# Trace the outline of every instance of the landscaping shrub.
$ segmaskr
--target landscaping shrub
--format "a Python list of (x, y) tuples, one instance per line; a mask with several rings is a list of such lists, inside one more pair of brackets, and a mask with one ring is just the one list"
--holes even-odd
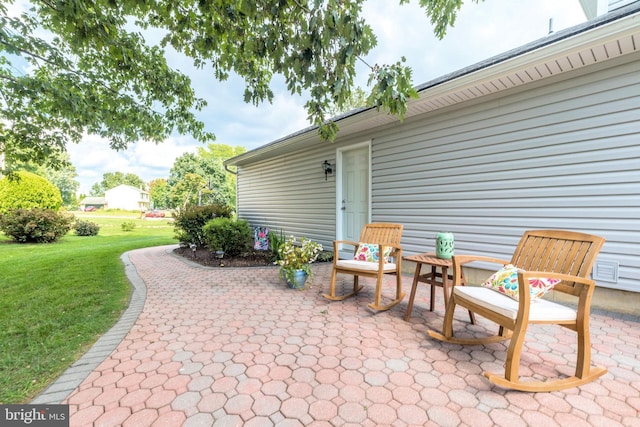
[(0, 213), (7, 213), (12, 210), (19, 209), (31, 209), (36, 208), (47, 209), (57, 211), (62, 205), (62, 198), (59, 189), (54, 185), (44, 178), (29, 172), (21, 171), (0, 179)]
[(74, 227), (77, 236), (94, 236), (98, 235), (100, 227), (95, 223), (88, 221), (80, 220), (76, 220)]
[(203, 229), (206, 246), (212, 251), (223, 250), (225, 255), (234, 256), (247, 251), (252, 247), (253, 240), (253, 236), (251, 228), (246, 220), (233, 220), (229, 218), (216, 218), (206, 223)]
[(128, 221), (121, 224), (121, 229), (126, 232), (132, 231), (134, 230), (136, 226), (135, 222), (131, 221)]
[(317, 262), (331, 262), (333, 261), (334, 253), (331, 251), (323, 251), (318, 254), (316, 261)]
[(199, 247), (204, 247), (206, 244), (203, 228), (209, 221), (215, 218), (231, 218), (233, 214), (232, 208), (223, 204), (212, 204), (203, 206), (188, 205), (177, 212), (174, 217), (175, 236), (180, 242), (196, 244)]
[(282, 258), (279, 250), (281, 246), (285, 244), (286, 240), (283, 232), (280, 229), (277, 233), (273, 230), (268, 233), (269, 245), (270, 257), (271, 261), (276, 262), (281, 260)]
[(60, 237), (64, 236), (71, 228), (73, 223), (73, 217), (61, 214), (51, 209), (33, 208), (35, 209), (18, 209), (7, 212), (0, 215), (0, 229), (7, 236), (20, 243), (48, 243), (57, 241)]

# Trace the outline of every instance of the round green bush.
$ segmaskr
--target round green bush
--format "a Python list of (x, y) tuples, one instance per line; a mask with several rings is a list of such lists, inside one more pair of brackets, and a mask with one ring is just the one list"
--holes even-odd
[(128, 232), (133, 231), (136, 227), (136, 225), (134, 221), (127, 221), (123, 223), (122, 222), (121, 227), (122, 231)]
[(35, 208), (33, 209), (18, 209), (10, 211), (6, 213), (0, 213), (0, 228), (7, 236), (20, 243), (49, 243), (54, 242), (67, 233), (71, 229), (74, 217), (61, 214), (51, 209), (45, 209)]
[(253, 241), (253, 236), (247, 220), (239, 220), (235, 221), (228, 218), (216, 218), (207, 222), (203, 229), (206, 245), (211, 251), (223, 250), (227, 255), (234, 256), (249, 250)]
[(88, 221), (81, 220), (77, 220), (74, 226), (75, 231), (77, 236), (97, 236), (100, 228), (98, 224)]
[(233, 214), (233, 210), (230, 206), (223, 204), (213, 204), (202, 206), (188, 205), (177, 211), (174, 218), (175, 237), (181, 242), (189, 244), (194, 244), (199, 247), (206, 246), (206, 241), (203, 230), (204, 226), (211, 220), (215, 218), (231, 218)]
[(30, 209), (37, 208), (58, 211), (63, 203), (59, 189), (44, 178), (29, 172), (24, 171), (20, 171), (0, 179), (0, 213), (6, 213), (15, 209)]

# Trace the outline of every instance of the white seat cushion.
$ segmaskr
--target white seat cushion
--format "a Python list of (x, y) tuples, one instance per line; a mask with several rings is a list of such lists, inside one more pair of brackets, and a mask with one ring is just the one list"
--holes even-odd
[[(513, 319), (517, 317), (519, 302), (503, 294), (492, 289), (482, 287), (470, 286), (457, 286), (452, 290), (456, 295), (481, 306), (489, 310)], [(576, 320), (578, 312), (574, 309), (554, 302), (542, 299), (538, 299), (530, 304), (529, 321), (567, 321)]]
[[(355, 260), (349, 259), (344, 260), (338, 260), (335, 265), (339, 268), (346, 268), (356, 270), (366, 271), (367, 272), (378, 271), (379, 266), (379, 262), (372, 262)], [(396, 263), (383, 263), (383, 270), (386, 272), (392, 272), (396, 271)]]

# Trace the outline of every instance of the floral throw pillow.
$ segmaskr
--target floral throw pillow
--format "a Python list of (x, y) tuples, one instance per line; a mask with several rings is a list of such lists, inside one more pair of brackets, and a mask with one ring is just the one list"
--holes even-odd
[[(379, 244), (359, 243), (359, 245), (355, 255), (354, 256), (354, 260), (366, 261), (373, 262), (379, 262)], [(389, 263), (389, 258), (392, 248), (390, 247), (385, 247), (384, 252), (384, 261)]]
[[(498, 291), (516, 300), (519, 300), (518, 279), (517, 275), (519, 271), (525, 271), (509, 264), (499, 270), (486, 280), (481, 286), (487, 287)], [(532, 302), (541, 297), (551, 290), (562, 280), (551, 278), (531, 278), (529, 281), (530, 297)]]

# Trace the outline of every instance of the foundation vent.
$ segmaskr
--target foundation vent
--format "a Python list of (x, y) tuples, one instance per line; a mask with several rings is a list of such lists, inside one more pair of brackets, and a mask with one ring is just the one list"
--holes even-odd
[(603, 281), (613, 283), (618, 283), (618, 273), (619, 263), (614, 261), (597, 261), (594, 266), (592, 274), (594, 281)]

